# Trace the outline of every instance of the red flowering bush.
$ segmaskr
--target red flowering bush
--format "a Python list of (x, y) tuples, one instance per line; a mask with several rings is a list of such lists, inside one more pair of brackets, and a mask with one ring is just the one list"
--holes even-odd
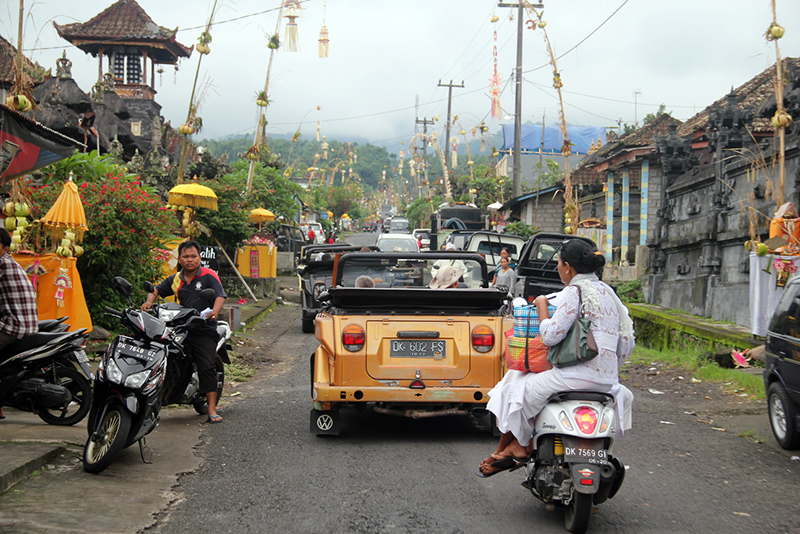
[[(103, 324), (103, 307), (108, 306), (118, 308), (129, 306), (129, 302), (113, 289), (114, 276), (122, 276), (132, 284), (134, 302), (142, 302), (144, 298), (143, 282), (161, 279), (161, 264), (155, 253), (167, 236), (170, 226), (167, 211), (159, 197), (145, 188), (137, 181), (120, 176), (108, 175), (104, 181), (78, 183), (78, 189), (86, 215), (88, 230), (85, 234), (82, 245), (85, 251), (78, 259), (77, 264), (89, 310), (95, 324)], [(31, 215), (35, 218), (41, 217), (48, 211), (64, 187), (60, 182), (40, 187), (32, 187), (28, 189), (33, 204)]]

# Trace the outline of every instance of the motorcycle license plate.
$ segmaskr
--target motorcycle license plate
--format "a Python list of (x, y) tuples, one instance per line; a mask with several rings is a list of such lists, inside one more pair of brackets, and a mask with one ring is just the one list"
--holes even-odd
[(571, 439), (563, 436), (564, 456), (566, 461), (597, 464), (608, 464), (608, 452), (603, 446), (602, 440), (593, 440)]
[(84, 350), (79, 350), (74, 352), (74, 353), (76, 360), (79, 364), (88, 363), (89, 360)]
[(390, 347), (390, 357), (395, 358), (419, 358), (442, 359), (446, 358), (447, 347), (445, 340), (420, 340), (398, 339), (392, 339)]

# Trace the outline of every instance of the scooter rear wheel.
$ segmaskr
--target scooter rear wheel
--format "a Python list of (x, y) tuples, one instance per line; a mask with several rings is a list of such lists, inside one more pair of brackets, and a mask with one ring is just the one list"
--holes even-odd
[(92, 399), (91, 384), (84, 374), (73, 367), (55, 366), (45, 372), (44, 378), (47, 382), (65, 387), (73, 395), (70, 403), (60, 408), (44, 408), (38, 411), (38, 416), (45, 422), (52, 425), (67, 426), (74, 425), (83, 419), (89, 411)]
[(568, 531), (574, 534), (584, 534), (588, 528), (592, 507), (592, 495), (579, 493), (575, 492), (570, 503), (565, 509), (564, 515), (565, 521), (565, 526)]
[(124, 447), (131, 425), (131, 414), (120, 406), (111, 406), (97, 429), (102, 437), (97, 441), (93, 441), (91, 434), (85, 444), (83, 462), (85, 472), (100, 473), (113, 462)]

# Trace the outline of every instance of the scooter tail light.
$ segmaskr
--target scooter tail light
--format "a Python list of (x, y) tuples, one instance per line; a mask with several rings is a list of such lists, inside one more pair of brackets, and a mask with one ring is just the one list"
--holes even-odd
[(495, 342), (495, 338), (493, 330), (489, 326), (483, 325), (479, 325), (472, 330), (471, 337), (472, 347), (478, 352), (484, 353), (491, 351)]
[(359, 325), (351, 325), (346, 326), (343, 330), (342, 337), (342, 342), (345, 349), (351, 352), (356, 352), (362, 349), (365, 343), (365, 334), (363, 328)]
[(594, 433), (598, 423), (598, 416), (595, 410), (586, 406), (580, 406), (575, 412), (575, 421), (580, 431), (585, 434), (592, 434)]

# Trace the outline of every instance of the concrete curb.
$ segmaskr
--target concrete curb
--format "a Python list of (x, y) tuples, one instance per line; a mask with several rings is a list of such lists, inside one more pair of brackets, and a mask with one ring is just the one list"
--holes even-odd
[(20, 442), (2, 444), (2, 455), (4, 460), (0, 477), (0, 494), (4, 493), (18, 483), (27, 479), (36, 471), (40, 469), (43, 465), (61, 455), (67, 448), (62, 444)]

